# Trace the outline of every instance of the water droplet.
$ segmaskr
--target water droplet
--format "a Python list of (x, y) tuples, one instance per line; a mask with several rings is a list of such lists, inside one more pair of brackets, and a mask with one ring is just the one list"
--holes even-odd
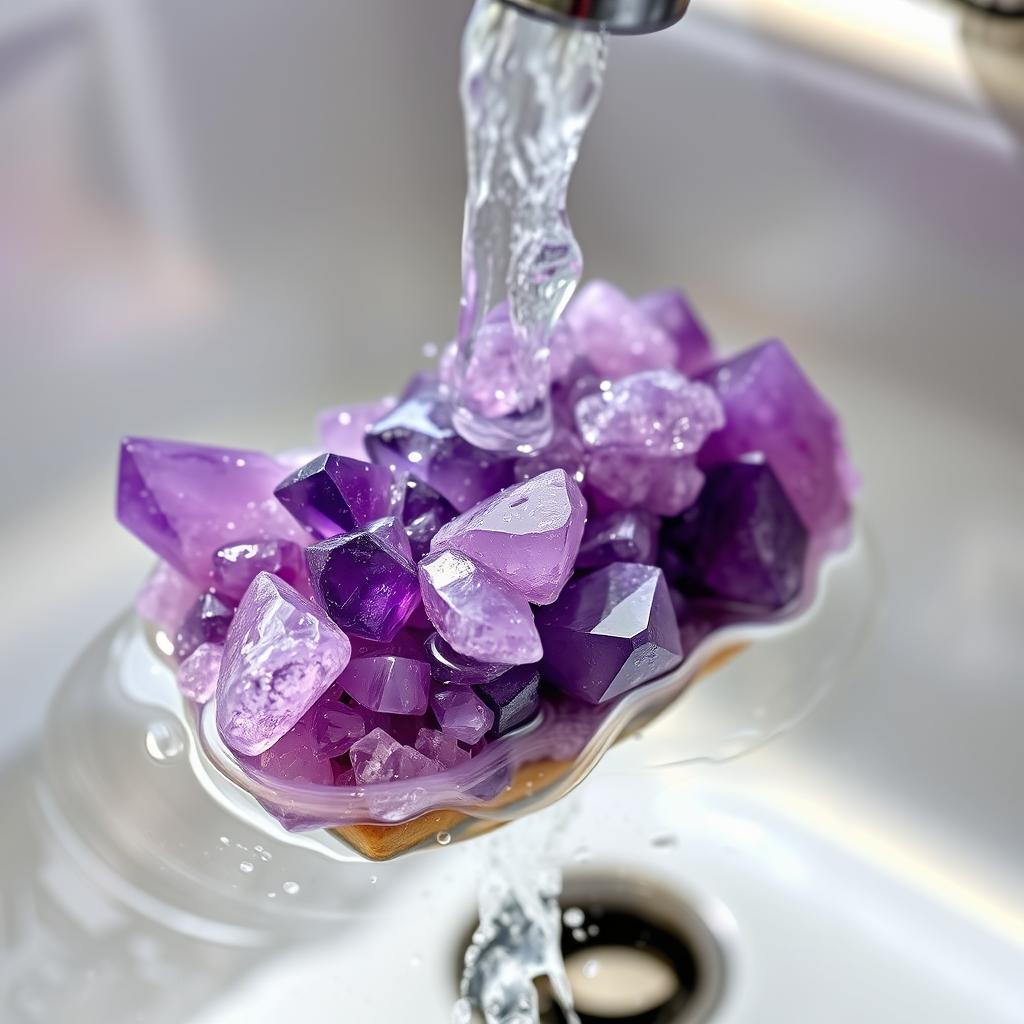
[(185, 750), (186, 738), (180, 724), (172, 720), (156, 722), (150, 725), (146, 734), (145, 743), (147, 752), (154, 761), (164, 763), (177, 759)]
[(678, 837), (670, 834), (654, 836), (650, 842), (653, 847), (662, 849), (675, 847), (678, 843)]
[(250, 873), (254, 871), (254, 866), (251, 862), (247, 861), (242, 861), (239, 865), (239, 870), (244, 873)]
[(294, 895), (298, 894), (300, 890), (300, 886), (297, 882), (291, 881), (285, 881), (282, 885), (282, 891), (288, 895)]
[(437, 843), (442, 846), (448, 846), (451, 842), (452, 838), (449, 832), (445, 831), (441, 831), (437, 833), (436, 838)]
[(601, 966), (599, 961), (595, 959), (588, 959), (584, 964), (581, 970), (583, 977), (590, 979), (595, 977), (600, 971)]
[(585, 930), (581, 928), (577, 928), (572, 930), (572, 936), (574, 940), (580, 943), (586, 942), (587, 934)]
[(369, 875), (369, 885), (373, 885), (377, 884), (378, 880), (378, 875)]
[(596, 924), (592, 924), (587, 927), (587, 934), (592, 937), (597, 936), (600, 932), (600, 927)]
[(428, 359), (432, 359), (436, 357), (439, 351), (437, 343), (427, 342), (422, 347), (423, 356)]
[(585, 923), (585, 913), (580, 907), (570, 907), (565, 910), (563, 914), (563, 922), (567, 928), (579, 928)]
[(269, 892), (266, 894), (268, 899), (275, 899), (277, 894), (274, 892)]
[(230, 845), (231, 841), (229, 837), (225, 836), (220, 836), (219, 841), (222, 845), (226, 846)]

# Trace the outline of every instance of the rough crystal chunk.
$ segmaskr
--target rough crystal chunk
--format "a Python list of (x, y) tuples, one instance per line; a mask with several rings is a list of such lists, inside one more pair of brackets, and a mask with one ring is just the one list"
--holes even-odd
[(205, 643), (221, 644), (225, 639), (234, 614), (233, 609), (213, 593), (207, 592), (200, 596), (190, 609), (180, 626), (175, 639), (175, 655), (179, 661), (184, 661), (201, 645)]
[(403, 526), (395, 516), (389, 515), (375, 520), (367, 524), (365, 528), (366, 532), (376, 535), (393, 549), (399, 551), (409, 560), (413, 559), (410, 541)]
[(734, 460), (749, 453), (762, 452), (809, 530), (825, 533), (845, 525), (849, 514), (849, 499), (855, 487), (855, 474), (848, 462), (837, 416), (803, 373), (781, 341), (767, 341), (723, 363), (700, 377), (715, 389), (726, 411), (727, 426), (709, 440), (699, 458), (703, 468)]
[(213, 582), (217, 591), (237, 602), (258, 573), (264, 571), (271, 573), (308, 596), (309, 587), (302, 546), (292, 541), (255, 539), (250, 541), (236, 542), (221, 547), (213, 554), (212, 567)]
[(657, 547), (658, 518), (645, 510), (629, 509), (616, 511), (592, 519), (587, 523), (576, 562), (576, 569), (599, 568), (614, 562), (654, 563)]
[(694, 459), (687, 456), (672, 456), (660, 458), (639, 457), (631, 451), (605, 447), (592, 452), (587, 463), (586, 486), (588, 494), (596, 511), (606, 513), (619, 509), (640, 508), (662, 516), (676, 515), (691, 504), (700, 493), (704, 478)]
[(470, 756), (469, 751), (461, 747), (453, 736), (437, 730), (422, 728), (418, 732), (414, 748), (429, 759), (439, 764), (444, 768), (452, 768), (469, 760)]
[(789, 604), (800, 592), (808, 540), (807, 530), (769, 465), (755, 462), (733, 462), (709, 470), (704, 489), (696, 504), (676, 519), (664, 524), (663, 539), (673, 571), (672, 583), (688, 596), (712, 598), (760, 610), (776, 610)]
[(431, 676), (430, 667), (425, 661), (390, 655), (352, 659), (339, 681), (344, 690), (362, 707), (378, 712), (403, 715), (421, 715), (427, 711)]
[(323, 756), (319, 748), (312, 722), (307, 718), (303, 718), (274, 742), (272, 746), (256, 755), (240, 757), (244, 763), (272, 777), (293, 782), (330, 785), (334, 783), (334, 767), (330, 759)]
[(431, 541), (439, 529), (457, 515), (455, 507), (435, 489), (412, 474), (407, 474), (401, 481), (396, 503), (410, 543), (413, 559), (418, 562), (429, 550)]
[(563, 470), (555, 469), (501, 491), (454, 519), (438, 531), (431, 545), (432, 551), (456, 550), (494, 573), (531, 603), (547, 604), (555, 600), (571, 574), (586, 522), (587, 508), (578, 484)]
[(389, 397), (376, 402), (343, 405), (326, 410), (317, 416), (318, 433), (325, 449), (334, 454), (364, 461), (369, 457), (363, 441), (368, 427), (391, 411), (397, 402), (394, 398)]
[(492, 572), (479, 566), (457, 551), (443, 551), (428, 555), (419, 565), (420, 587), (427, 616), (444, 639), (459, 653), (479, 661), (489, 663), (518, 664), (538, 661), (543, 653), (528, 600)]
[(217, 691), (217, 727), (226, 744), (238, 753), (254, 755), (264, 752), (293, 727), (347, 665), (351, 651), (349, 639), (312, 603), (282, 581), (267, 573), (258, 574), (244, 595), (227, 635)]
[(492, 681), (474, 687), (477, 694), (493, 713), (494, 721), (491, 731), (493, 735), (502, 735), (530, 720), (539, 709), (540, 671), (534, 666), (520, 664)]
[(660, 568), (629, 563), (615, 563), (572, 582), (555, 604), (539, 610), (537, 618), (546, 654), (541, 668), (545, 679), (567, 694), (596, 705), (620, 695), (660, 675), (680, 662), (682, 654), (678, 628), (667, 584)]
[(565, 320), (573, 332), (578, 350), (584, 352), (599, 374), (613, 380), (642, 370), (674, 368), (677, 361), (676, 346), (672, 338), (633, 301), (608, 282), (597, 280), (585, 285), (566, 309)]
[(442, 731), (456, 740), (471, 746), (479, 741), (494, 725), (494, 714), (472, 689), (465, 687), (449, 687), (436, 690), (430, 700), (430, 706)]
[(509, 456), (476, 448), (461, 437), (453, 426), (449, 407), (432, 385), (426, 383), (368, 430), (365, 443), (374, 462), (400, 472), (413, 473), (440, 493), (458, 510), (465, 509), (513, 482), (514, 459)]
[(387, 513), (390, 501), (390, 475), (385, 468), (371, 463), (325, 452), (279, 482), (274, 492), (281, 504), (317, 537), (326, 538), (359, 528)]
[(211, 584), (211, 556), (221, 547), (239, 537), (254, 539), (300, 539), (303, 532), (272, 495), (283, 471), (279, 463), (262, 453), (140, 438), (129, 438), (122, 442), (117, 489), (117, 520), (168, 563), (203, 590)]
[(358, 712), (334, 700), (325, 700), (318, 703), (310, 712), (314, 736), (320, 756), (326, 758), (340, 757), (346, 753), (356, 741), (363, 737), (366, 731), (365, 722)]
[(202, 643), (180, 665), (178, 671), (178, 681), (179, 689), (186, 698), (198, 704), (205, 704), (215, 695), (223, 654), (223, 645), (215, 643)]
[(391, 781), (394, 777), (393, 757), (401, 748), (401, 744), (381, 728), (375, 728), (353, 744), (348, 752), (356, 780), (362, 784)]
[(391, 641), (408, 620), (420, 599), (416, 570), (412, 562), (377, 533), (361, 531), (323, 541), (308, 548), (306, 554), (311, 583), (318, 600), (337, 625), (357, 636), (380, 642)]
[(635, 301), (638, 307), (649, 319), (660, 327), (674, 341), (676, 348), (676, 369), (689, 376), (706, 369), (713, 360), (713, 352), (708, 334), (685, 297), (678, 290), (666, 289), (641, 296)]

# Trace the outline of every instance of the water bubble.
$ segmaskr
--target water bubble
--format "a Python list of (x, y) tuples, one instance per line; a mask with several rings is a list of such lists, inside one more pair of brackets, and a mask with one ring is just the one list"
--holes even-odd
[(291, 881), (285, 881), (282, 885), (282, 891), (288, 895), (297, 895), (300, 891), (300, 886), (297, 882)]
[(451, 843), (452, 838), (449, 832), (445, 831), (439, 831), (435, 837), (438, 844), (445, 847)]
[(253, 847), (253, 851), (259, 856), (262, 861), (269, 862), (272, 858), (272, 853), (258, 844)]
[(276, 899), (277, 892), (268, 892), (266, 895), (268, 899)]
[(226, 846), (230, 845), (231, 841), (229, 837), (225, 836), (220, 836), (219, 839), (220, 844)]
[(587, 934), (585, 930), (581, 928), (577, 928), (572, 930), (572, 936), (575, 941), (581, 943), (585, 942), (587, 938)]
[(595, 959), (588, 959), (584, 964), (581, 970), (583, 977), (589, 979), (594, 978), (600, 972), (601, 966), (599, 961)]
[(437, 344), (432, 342), (423, 343), (422, 350), (423, 356), (428, 359), (434, 359), (438, 354), (439, 348)]
[(378, 875), (369, 875), (369, 885), (373, 885), (377, 884), (378, 880)]
[(176, 760), (185, 750), (186, 738), (180, 725), (175, 721), (159, 721), (150, 725), (147, 731), (145, 739), (145, 745), (147, 752), (152, 759), (160, 764)]
[(592, 937), (597, 936), (600, 932), (600, 927), (596, 924), (592, 924), (587, 927), (587, 934)]
[(580, 907), (570, 907), (565, 910), (563, 914), (563, 922), (567, 928), (578, 928), (584, 924), (585, 918), (585, 913)]
[(251, 862), (247, 861), (242, 861), (239, 865), (239, 870), (244, 873), (250, 873), (254, 871), (254, 866)]

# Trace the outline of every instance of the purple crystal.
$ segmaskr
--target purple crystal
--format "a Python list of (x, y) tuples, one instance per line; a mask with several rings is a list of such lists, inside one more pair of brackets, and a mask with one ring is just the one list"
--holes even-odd
[(213, 554), (212, 570), (214, 586), (218, 592), (238, 601), (258, 573), (265, 571), (271, 573), (308, 596), (309, 587), (302, 546), (294, 542), (278, 540), (253, 540), (233, 543), (222, 547)]
[(411, 547), (413, 560), (417, 562), (429, 552), (430, 543), (437, 531), (456, 515), (456, 511), (449, 501), (428, 484), (411, 474), (407, 474), (401, 484), (398, 497), (399, 510)]
[(365, 461), (368, 457), (364, 443), (364, 438), (367, 428), (393, 409), (396, 403), (395, 398), (386, 398), (376, 402), (338, 406), (320, 413), (317, 418), (318, 433), (327, 452)]
[(513, 668), (496, 679), (473, 688), (495, 717), (491, 731), (493, 735), (502, 735), (530, 720), (539, 709), (540, 672), (534, 665), (520, 665)]
[(226, 744), (239, 753), (253, 755), (262, 753), (293, 727), (347, 665), (351, 651), (349, 639), (312, 603), (282, 581), (266, 572), (258, 575), (244, 595), (227, 635), (217, 691), (217, 727)]
[(469, 752), (460, 746), (452, 735), (435, 730), (424, 728), (419, 730), (415, 743), (415, 749), (432, 761), (437, 763), (444, 768), (452, 768), (469, 760), (471, 756)]
[(388, 513), (390, 498), (390, 474), (382, 466), (325, 452), (279, 483), (274, 492), (281, 504), (317, 537), (326, 538), (359, 528)]
[(521, 664), (540, 660), (542, 650), (528, 600), (490, 571), (478, 566), (470, 559), (454, 550), (429, 554), (419, 565), (420, 586), (426, 613), (441, 636), (460, 654), (487, 663)]
[(398, 551), (404, 555), (407, 560), (412, 561), (412, 552), (409, 538), (401, 524), (395, 516), (384, 516), (367, 524), (365, 528), (366, 532), (376, 535), (393, 549)]
[(198, 704), (205, 704), (215, 695), (223, 654), (223, 646), (215, 643), (202, 643), (180, 665), (178, 671), (178, 681), (179, 689), (186, 698)]
[(332, 762), (321, 754), (310, 719), (302, 719), (286, 732), (267, 749), (254, 756), (242, 756), (241, 761), (272, 777), (293, 782), (323, 785), (333, 785), (335, 772)]
[(432, 666), (432, 676), (436, 681), (465, 686), (492, 679), (508, 670), (508, 664), (485, 663), (466, 657), (453, 649), (438, 632), (433, 632), (427, 639), (424, 646)]
[(469, 687), (447, 687), (436, 689), (430, 701), (430, 706), (442, 731), (456, 740), (471, 745), (477, 743), (493, 726), (494, 716), (489, 707)]
[(530, 480), (549, 471), (559, 469), (563, 470), (578, 483), (583, 481), (585, 467), (586, 449), (573, 428), (565, 426), (556, 426), (550, 443), (543, 448), (517, 459), (515, 465), (515, 475), (517, 480), (522, 481)]
[(141, 438), (129, 438), (122, 442), (117, 491), (117, 519), (169, 564), (204, 590), (211, 583), (211, 558), (216, 550), (240, 537), (252, 539), (301, 539), (303, 532), (273, 497), (273, 491), (282, 474), (282, 467), (272, 458), (257, 452), (219, 448)]
[(589, 520), (585, 529), (576, 563), (576, 569), (599, 568), (614, 562), (654, 563), (656, 554), (658, 521), (651, 513), (641, 510), (619, 510)]
[(539, 610), (537, 618), (546, 654), (541, 668), (545, 679), (567, 694), (596, 705), (620, 695), (664, 673), (680, 662), (682, 653), (678, 629), (667, 584), (660, 568), (629, 563), (615, 563), (572, 582), (554, 605)]
[(674, 368), (677, 360), (676, 346), (672, 338), (634, 302), (607, 281), (592, 281), (580, 290), (567, 309), (565, 319), (574, 334), (579, 351), (584, 352), (599, 374), (613, 380), (637, 371)]
[(684, 296), (677, 290), (668, 289), (640, 296), (636, 301), (637, 307), (672, 339), (676, 347), (676, 369), (689, 376), (706, 369), (713, 360), (713, 352), (708, 334)]
[(347, 753), (353, 744), (364, 736), (366, 729), (365, 722), (358, 712), (336, 701), (321, 701), (311, 710), (312, 726), (318, 751), (321, 757), (328, 758), (338, 757)]
[(789, 604), (800, 591), (809, 534), (769, 465), (755, 462), (733, 462), (709, 470), (704, 489), (696, 504), (677, 518), (665, 524), (662, 542), (673, 558), (667, 563), (673, 573), (672, 583), (687, 595), (712, 598), (762, 610), (776, 610)]
[(167, 633), (174, 633), (199, 597), (199, 591), (193, 583), (168, 564), (162, 560), (137, 595), (135, 605), (137, 613), (144, 619), (160, 627)]
[(476, 448), (461, 437), (452, 424), (449, 407), (434, 389), (426, 387), (412, 395), (370, 428), (366, 436), (366, 447), (374, 462), (400, 472), (413, 473), (440, 493), (458, 510), (464, 510), (513, 482), (514, 459), (509, 456)]
[(425, 661), (393, 656), (382, 656), (352, 659), (339, 681), (345, 691), (361, 706), (376, 712), (404, 715), (421, 715), (427, 711), (430, 682), (430, 667)]
[(205, 643), (223, 644), (234, 614), (233, 609), (214, 594), (207, 592), (200, 596), (189, 611), (180, 626), (175, 639), (175, 655), (180, 662), (185, 660), (201, 645)]
[(700, 492), (704, 477), (692, 457), (674, 456), (659, 458), (643, 458), (627, 450), (607, 448), (594, 451), (588, 459), (586, 479), (587, 492), (596, 511), (605, 513), (624, 508), (641, 508), (661, 516), (676, 515), (691, 504)]
[(351, 746), (348, 753), (357, 782), (364, 784), (391, 781), (394, 777), (393, 758), (403, 746), (381, 728), (375, 728)]
[(432, 551), (454, 550), (493, 572), (533, 604), (547, 604), (555, 600), (571, 574), (586, 520), (587, 508), (577, 483), (561, 469), (556, 469), (503, 490), (454, 519), (437, 532), (431, 546)]
[(577, 427), (586, 446), (592, 448), (612, 447), (632, 452), (641, 457), (692, 456), (698, 452), (709, 435), (725, 425), (723, 410), (713, 390), (704, 383), (693, 381), (673, 370), (657, 370), (633, 374), (612, 383), (605, 389), (580, 399), (575, 410)]
[(726, 412), (727, 426), (708, 441), (699, 459), (703, 468), (732, 461), (748, 453), (762, 452), (807, 527), (814, 533), (831, 531), (846, 524), (855, 475), (849, 466), (837, 416), (806, 377), (781, 341), (768, 341), (726, 361), (701, 377), (716, 390)]
[(318, 601), (338, 625), (357, 636), (380, 642), (391, 641), (405, 624), (420, 600), (416, 570), (412, 562), (377, 533), (361, 531), (323, 541), (308, 548), (306, 554), (311, 582)]

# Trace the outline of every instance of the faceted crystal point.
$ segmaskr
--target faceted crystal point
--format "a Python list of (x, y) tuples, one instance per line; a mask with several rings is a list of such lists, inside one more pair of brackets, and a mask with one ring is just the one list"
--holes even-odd
[(676, 344), (666, 331), (647, 315), (640, 306), (606, 281), (592, 281), (582, 288), (567, 308), (565, 319), (575, 336), (577, 349), (585, 354), (601, 376), (614, 380), (628, 374), (644, 370), (674, 368), (677, 363)]
[(303, 718), (266, 749), (253, 756), (242, 756), (241, 761), (272, 777), (293, 782), (321, 785), (332, 785), (334, 781), (334, 767), (330, 759), (324, 756), (319, 747), (313, 724), (309, 718)]
[(572, 582), (554, 605), (538, 610), (537, 618), (546, 654), (541, 668), (545, 679), (567, 694), (592, 704), (600, 704), (651, 680), (679, 664), (683, 653), (669, 591), (660, 568), (629, 563), (615, 563)]
[(673, 583), (686, 595), (712, 598), (762, 610), (777, 610), (789, 604), (800, 592), (809, 534), (769, 464), (751, 462), (733, 462), (710, 469), (701, 496), (693, 507), (664, 525), (663, 544), (672, 558)]
[(377, 533), (361, 531), (323, 541), (308, 548), (306, 554), (311, 583), (319, 603), (342, 629), (357, 636), (380, 642), (391, 641), (406, 623), (420, 600), (416, 569), (409, 559)]
[(308, 582), (302, 546), (292, 541), (256, 539), (249, 541), (231, 543), (220, 548), (214, 553), (212, 575), (214, 586), (218, 592), (238, 601), (258, 573), (263, 571), (271, 573), (303, 593), (309, 592)]
[(352, 659), (339, 681), (346, 692), (360, 705), (370, 710), (384, 713), (406, 715), (421, 715), (427, 711), (431, 676), (429, 665), (424, 661), (392, 656)]
[(654, 564), (657, 547), (658, 520), (652, 513), (636, 509), (614, 511), (588, 521), (576, 562), (576, 569), (599, 568), (617, 561)]
[(453, 736), (437, 730), (421, 728), (415, 742), (415, 749), (431, 760), (439, 764), (444, 768), (452, 768), (469, 760), (471, 755), (468, 750), (461, 747)]
[(241, 536), (250, 539), (299, 539), (303, 532), (273, 497), (273, 491), (282, 474), (282, 466), (262, 453), (140, 438), (128, 438), (122, 443), (118, 477), (117, 520), (168, 563), (203, 590), (211, 583), (211, 557), (219, 548)]
[(418, 562), (429, 550), (431, 541), (439, 529), (457, 515), (455, 507), (436, 490), (413, 474), (406, 474), (399, 489), (397, 504), (411, 547), (413, 560)]
[(349, 639), (312, 603), (282, 581), (267, 573), (258, 574), (244, 595), (227, 635), (217, 691), (217, 727), (225, 743), (238, 753), (254, 755), (264, 752), (293, 727), (347, 665), (351, 651)]
[(734, 460), (748, 453), (762, 452), (807, 527), (814, 533), (827, 533), (846, 524), (855, 476), (847, 460), (838, 418), (780, 341), (767, 341), (723, 363), (700, 377), (715, 389), (726, 411), (727, 426), (708, 441), (699, 459), (703, 468)]
[(388, 513), (391, 478), (386, 468), (367, 462), (325, 452), (279, 483), (274, 492), (281, 504), (317, 537), (326, 538), (359, 528)]
[(393, 758), (403, 746), (381, 728), (375, 728), (353, 744), (348, 753), (357, 782), (364, 784), (391, 781), (394, 777)]
[(474, 687), (476, 693), (492, 712), (494, 721), (491, 731), (492, 735), (500, 736), (532, 719), (539, 708), (540, 671), (535, 666), (520, 664), (496, 679)]
[(633, 374), (611, 383), (609, 387), (579, 400), (574, 411), (581, 438), (590, 449), (612, 447), (634, 453), (640, 457), (693, 456), (698, 452), (709, 435), (723, 426), (725, 421), (721, 405), (712, 389), (703, 383), (690, 380), (674, 370), (657, 370)]
[(392, 410), (397, 402), (394, 398), (386, 398), (376, 402), (345, 405), (326, 410), (317, 416), (318, 433), (325, 449), (334, 454), (365, 461), (369, 456), (363, 443), (367, 428)]
[(436, 681), (461, 686), (466, 686), (492, 679), (508, 670), (508, 664), (485, 663), (465, 656), (456, 651), (435, 631), (429, 635), (425, 642), (424, 647), (432, 665), (432, 676)]
[(318, 703), (311, 711), (313, 732), (320, 756), (326, 758), (339, 757), (347, 753), (353, 744), (364, 736), (366, 729), (365, 722), (357, 711), (338, 702), (325, 700)]
[(534, 604), (547, 604), (555, 600), (571, 574), (586, 520), (587, 508), (578, 484), (562, 469), (554, 469), (495, 494), (441, 528), (432, 541), (432, 551), (456, 550), (479, 565), (491, 570), (507, 584)]
[(464, 510), (513, 482), (514, 459), (506, 454), (479, 449), (465, 441), (454, 428), (449, 407), (429, 381), (370, 428), (364, 441), (374, 463), (402, 472), (413, 473), (441, 494), (458, 510)]
[(207, 643), (221, 644), (225, 639), (234, 614), (234, 610), (214, 594), (208, 592), (201, 595), (189, 611), (180, 626), (175, 639), (175, 655), (180, 662), (185, 660), (201, 645)]
[(389, 515), (375, 520), (367, 524), (365, 528), (366, 532), (377, 536), (394, 549), (403, 554), (406, 559), (412, 562), (413, 558), (410, 541), (403, 526), (395, 516)]
[(471, 746), (479, 741), (494, 725), (494, 715), (490, 708), (469, 687), (448, 687), (435, 690), (430, 700), (430, 706), (442, 731), (456, 740)]
[(477, 565), (456, 550), (431, 553), (419, 565), (420, 586), (427, 616), (441, 635), (458, 653), (485, 663), (520, 664), (539, 661), (542, 651), (528, 600), (492, 572)]
[(138, 594), (135, 603), (136, 612), (144, 619), (158, 626), (168, 633), (174, 633), (190, 611), (200, 595), (196, 585), (168, 564), (161, 560)]
[(676, 369), (689, 376), (706, 369), (713, 360), (713, 352), (709, 337), (704, 327), (683, 295), (678, 290), (668, 289), (640, 296), (636, 301), (637, 307), (672, 339), (676, 347)]
[(588, 459), (586, 481), (587, 494), (598, 513), (607, 513), (618, 509), (641, 508), (661, 516), (674, 516), (693, 503), (703, 485), (704, 477), (693, 458), (686, 456), (672, 456), (657, 458), (638, 457), (633, 451), (614, 448), (594, 450)]
[(198, 704), (205, 704), (215, 695), (223, 654), (223, 645), (215, 643), (202, 643), (180, 665), (178, 671), (178, 681), (179, 689), (186, 698)]

